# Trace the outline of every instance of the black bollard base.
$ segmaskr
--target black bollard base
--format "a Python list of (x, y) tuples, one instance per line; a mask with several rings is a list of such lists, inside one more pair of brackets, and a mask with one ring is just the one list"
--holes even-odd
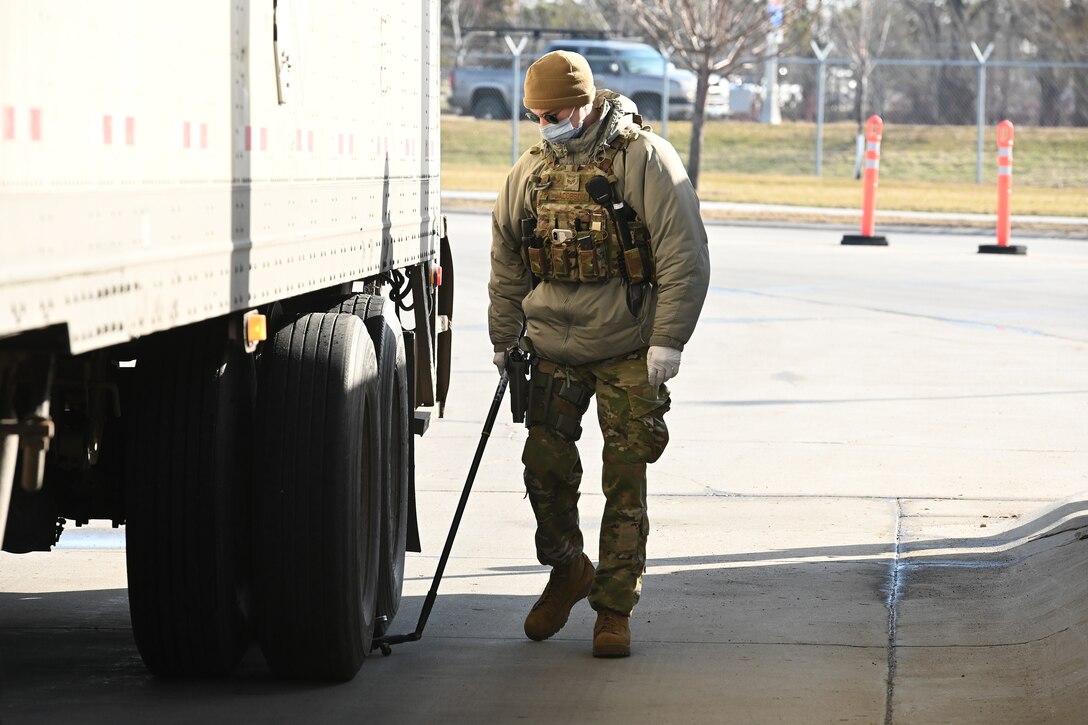
[(889, 243), (886, 237), (882, 236), (846, 235), (844, 235), (841, 241), (841, 245), (856, 245), (879, 246), (888, 246)]
[(1027, 247), (1023, 245), (980, 245), (978, 249), (978, 253), (1010, 254), (1015, 255), (1026, 255), (1027, 251)]

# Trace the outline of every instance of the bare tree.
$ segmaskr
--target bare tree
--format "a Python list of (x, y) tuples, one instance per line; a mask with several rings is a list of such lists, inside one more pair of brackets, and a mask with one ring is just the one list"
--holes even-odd
[[(737, 65), (744, 56), (761, 52), (772, 29), (765, 0), (623, 0), (623, 7), (653, 43), (660, 48), (671, 48), (675, 64), (695, 72), (697, 83), (687, 174), (697, 188), (704, 134), (705, 108), (712, 74), (726, 74)], [(796, 5), (796, 0), (785, 0), (786, 14)]]
[[(924, 57), (973, 60), (970, 49), (972, 39), (983, 46), (992, 39), (998, 47), (997, 57), (1010, 60), (1021, 59), (1043, 61), (1083, 60), (1088, 36), (1088, 0), (941, 0), (904, 0), (903, 5), (909, 11), (907, 21), (899, 32), (917, 44)], [(1040, 99), (1034, 121), (1040, 125), (1052, 125), (1063, 122), (1062, 108), (1068, 93), (1074, 98), (1073, 123), (1080, 125), (1088, 124), (1088, 75), (1041, 64), (1032, 71)], [(942, 66), (935, 71), (937, 93), (930, 96), (932, 121), (946, 123), (968, 123), (973, 116), (968, 105), (957, 101), (974, 95), (976, 90), (965, 75)], [(991, 81), (998, 102), (990, 106), (990, 117), (1000, 116), (1022, 93), (1008, 72), (994, 75)]]
[[(1038, 0), (1022, 11), (1022, 33), (1042, 60), (1083, 62), (1088, 56), (1088, 0)], [(1043, 126), (1053, 126), (1062, 122), (1063, 96), (1068, 92), (1073, 106), (1070, 121), (1077, 126), (1088, 126), (1088, 73), (1082, 70), (1061, 69), (1053, 67), (1039, 67), (1035, 74), (1041, 93), (1037, 122)]]
[(468, 38), (464, 29), (483, 24), (501, 24), (507, 19), (509, 3), (505, 0), (442, 0), (444, 24), (452, 38), (457, 65), (463, 64)]
[[(1068, 21), (1066, 27), (1072, 36), (1076, 40), (1070, 44), (1070, 59), (1078, 61), (1088, 60), (1088, 4), (1088, 0), (1071, 0), (1068, 4)], [(1088, 127), (1088, 71), (1082, 70), (1074, 74), (1073, 82), (1074, 100), (1075, 105), (1072, 121), (1075, 126)]]
[(831, 32), (835, 43), (849, 56), (854, 67), (857, 86), (854, 113), (859, 135), (863, 132), (869, 108), (870, 83), (875, 60), (881, 56), (887, 43), (893, 15), (890, 0), (856, 0), (855, 4), (840, 11), (834, 21)]
[(596, 0), (582, 0), (581, 4), (583, 5), (587, 15), (596, 27), (608, 30), (613, 30), (613, 24), (602, 10)]
[[(998, 0), (904, 0), (903, 4), (910, 16), (904, 25), (906, 33), (922, 52), (921, 57), (932, 59), (974, 60), (970, 44), (976, 31), (981, 35), (980, 25), (985, 14), (999, 8), (1007, 11), (1019, 3), (1005, 3)], [(933, 123), (969, 124), (973, 118), (971, 104), (964, 104), (961, 99), (973, 97), (975, 90), (970, 75), (941, 64), (933, 72), (932, 86), (938, 91), (927, 95), (930, 108), (927, 116)]]

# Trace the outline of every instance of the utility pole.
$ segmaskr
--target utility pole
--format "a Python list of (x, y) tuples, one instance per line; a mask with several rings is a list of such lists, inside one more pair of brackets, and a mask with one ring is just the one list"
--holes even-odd
[(761, 113), (761, 122), (767, 124), (781, 124), (778, 88), (778, 63), (777, 58), (779, 45), (782, 34), (781, 28), (784, 10), (783, 5), (784, 0), (767, 0), (767, 11), (771, 29), (767, 37), (767, 46), (764, 70), (764, 100)]

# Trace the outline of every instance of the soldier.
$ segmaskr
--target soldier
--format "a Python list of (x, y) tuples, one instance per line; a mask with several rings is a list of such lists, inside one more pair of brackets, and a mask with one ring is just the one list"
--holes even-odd
[[(682, 349), (692, 334), (709, 285), (709, 255), (697, 196), (672, 145), (643, 126), (632, 101), (608, 90), (596, 91), (588, 62), (579, 54), (556, 50), (530, 65), (524, 82), (524, 103), (539, 125), (542, 141), (520, 157), (508, 176), (494, 209), (489, 324), (495, 364), (502, 373), (509, 349), (519, 344), (534, 353), (527, 417), (528, 435), (523, 454), (525, 484), (537, 524), (535, 539), (538, 561), (553, 568), (546, 588), (526, 618), (524, 628), (529, 639), (544, 640), (562, 629), (574, 604), (586, 596), (597, 615), (593, 639), (594, 657), (624, 657), (630, 654), (629, 616), (640, 595), (648, 529), (646, 466), (659, 458), (669, 439), (663, 417), (671, 403), (665, 382), (678, 373)], [(606, 498), (596, 571), (584, 551), (577, 506), (582, 469), (576, 443), (581, 434), (580, 420), (594, 394), (603, 438), (603, 490)]]

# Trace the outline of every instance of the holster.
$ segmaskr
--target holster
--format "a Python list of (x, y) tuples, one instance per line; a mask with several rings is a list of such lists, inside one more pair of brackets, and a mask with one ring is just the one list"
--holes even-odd
[(526, 413), (529, 406), (531, 355), (517, 346), (515, 346), (506, 351), (505, 367), (508, 379), (508, 388), (510, 392), (510, 401), (513, 423), (525, 423)]

